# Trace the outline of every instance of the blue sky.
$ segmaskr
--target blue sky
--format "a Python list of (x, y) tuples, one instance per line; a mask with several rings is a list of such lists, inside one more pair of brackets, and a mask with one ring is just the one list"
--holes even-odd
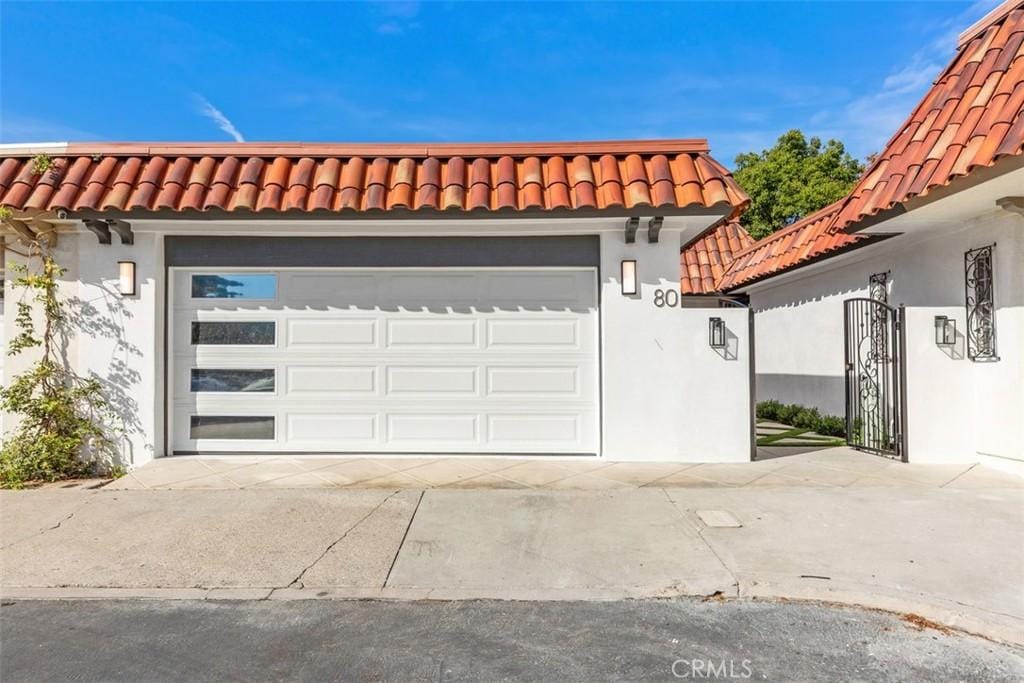
[(460, 141), (707, 137), (717, 158), (730, 166), (736, 153), (764, 148), (789, 127), (842, 140), (860, 158), (882, 147), (953, 53), (957, 34), (998, 2), (932, 2), (691, 3), (301, 3), (0, 3), (0, 142), (109, 140)]

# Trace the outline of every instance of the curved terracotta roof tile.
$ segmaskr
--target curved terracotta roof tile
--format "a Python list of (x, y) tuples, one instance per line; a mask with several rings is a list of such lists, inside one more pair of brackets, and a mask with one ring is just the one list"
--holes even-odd
[(0, 162), (0, 193), (5, 192), (10, 186), (14, 179), (21, 170), (23, 162), (18, 159), (9, 157)]
[(727, 221), (705, 231), (682, 248), (680, 256), (681, 271), (681, 294), (707, 294), (719, 292), (717, 281), (734, 261), (737, 254), (752, 245), (754, 241), (742, 226), (737, 221)]
[(650, 206), (669, 209), (701, 205), (710, 207), (728, 203), (736, 214), (750, 201), (725, 170), (707, 154), (705, 144), (692, 141), (639, 141), (632, 143), (527, 143), (424, 146), (410, 145), (351, 145), (347, 149), (338, 145), (259, 143), (204, 145), (190, 143), (69, 145), (67, 155), (55, 158), (54, 172), (41, 177), (33, 173), (28, 153), (0, 157), (0, 204), (18, 208), (124, 211), (360, 212), (397, 209), (439, 211), (603, 210)]
[(622, 182), (627, 185), (635, 183), (642, 183), (646, 185), (648, 181), (647, 175), (643, 160), (639, 155), (632, 154), (625, 157), (624, 164), (624, 172), (622, 175)]

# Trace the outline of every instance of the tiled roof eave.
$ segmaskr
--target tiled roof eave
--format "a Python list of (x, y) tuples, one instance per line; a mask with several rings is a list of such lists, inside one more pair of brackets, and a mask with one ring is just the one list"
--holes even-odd
[[(642, 152), (596, 154), (594, 143), (527, 146), (514, 144), (525, 156), (508, 156), (511, 147), (478, 145), (445, 148), (479, 152), (485, 156), (318, 156), (324, 146), (299, 147), (288, 157), (281, 148), (266, 149), (248, 144), (218, 146), (166, 145), (167, 156), (151, 145), (117, 147), (118, 154), (93, 151), (103, 147), (87, 146), (91, 154), (54, 157), (51, 169), (34, 176), (30, 157), (0, 155), (0, 203), (12, 208), (123, 213), (160, 212), (212, 212), (265, 215), (358, 213), (367, 216), (404, 212), (501, 214), (505, 212), (593, 211), (608, 215), (624, 212), (679, 216), (695, 212), (738, 214), (750, 201), (734, 180), (698, 143), (688, 152), (684, 141), (601, 143), (606, 150), (636, 145)], [(359, 151), (415, 152), (393, 145)], [(555, 148), (577, 152), (571, 159), (552, 152)], [(256, 151), (276, 151), (278, 156), (252, 155)], [(671, 148), (671, 156), (646, 150)]]
[[(738, 292), (756, 284), (800, 270), (805, 267), (813, 265), (832, 258), (845, 255), (865, 247), (873, 245), (897, 235), (895, 234), (872, 234), (862, 236), (862, 238), (838, 248), (806, 258), (791, 267), (750, 277), (745, 279), (728, 282), (721, 290), (726, 294)], [(724, 283), (727, 278), (723, 278)]]

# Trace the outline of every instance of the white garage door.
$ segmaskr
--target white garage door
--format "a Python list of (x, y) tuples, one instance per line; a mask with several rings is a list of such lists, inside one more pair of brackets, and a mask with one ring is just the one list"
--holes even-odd
[(299, 269), (217, 272), (176, 269), (172, 271), (173, 310), (171, 316), (171, 432), (174, 452), (597, 453), (599, 441), (598, 386), (598, 320), (595, 270), (591, 268), (483, 269), (400, 269)]

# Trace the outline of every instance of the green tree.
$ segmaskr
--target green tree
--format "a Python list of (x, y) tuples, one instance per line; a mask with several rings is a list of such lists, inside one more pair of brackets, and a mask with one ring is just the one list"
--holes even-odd
[(794, 129), (781, 136), (773, 147), (759, 153), (753, 152), (737, 155), (734, 178), (751, 198), (751, 205), (741, 218), (741, 222), (756, 239), (760, 239), (841, 198), (851, 189), (864, 170), (863, 165), (846, 151), (841, 141), (831, 139), (824, 143), (817, 137), (807, 139), (801, 131)]

